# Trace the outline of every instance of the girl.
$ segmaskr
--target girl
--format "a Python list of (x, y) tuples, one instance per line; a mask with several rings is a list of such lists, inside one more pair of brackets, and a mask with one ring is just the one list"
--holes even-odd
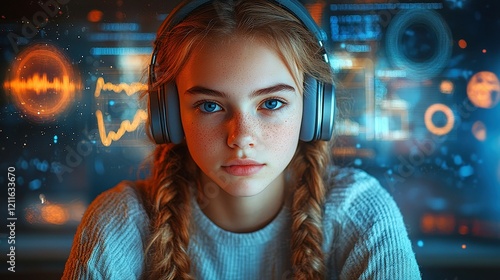
[(150, 99), (150, 110), (159, 110), (159, 114), (149, 116), (155, 142), (172, 141), (176, 143), (157, 144), (153, 158), (151, 176), (145, 181), (123, 183), (99, 196), (89, 207), (77, 231), (62, 279), (291, 279), (420, 279), (419, 271), (401, 215), (394, 201), (376, 180), (359, 170), (337, 168), (329, 164), (330, 150), (327, 140), (302, 141), (304, 102), (309, 93), (304, 90), (310, 83), (310, 77), (326, 84), (332, 84), (332, 72), (322, 56), (322, 47), (310, 29), (279, 2), (289, 1), (239, 0), (233, 1), (212, 1), (191, 11), (181, 21), (162, 25), (158, 32), (150, 82), (150, 95), (171, 91), (179, 104), (181, 134), (157, 134), (166, 125), (157, 123), (164, 109), (153, 108), (157, 99)]

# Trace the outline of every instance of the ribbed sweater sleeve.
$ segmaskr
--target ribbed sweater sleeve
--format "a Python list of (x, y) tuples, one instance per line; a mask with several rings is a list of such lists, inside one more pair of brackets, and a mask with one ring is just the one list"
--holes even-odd
[(332, 172), (329, 183), (332, 188), (327, 198), (325, 206), (325, 215), (324, 228), (329, 270), (331, 272), (336, 271), (328, 279), (421, 279), (420, 273), (401, 213), (395, 202), (388, 192), (372, 177), (362, 171), (354, 169), (340, 169)]
[(75, 235), (70, 255), (66, 263), (62, 279), (139, 279), (143, 270), (144, 254), (144, 249), (148, 228), (148, 218), (136, 193), (129, 183), (123, 182), (114, 188), (107, 191), (98, 196), (90, 205), (84, 215)]

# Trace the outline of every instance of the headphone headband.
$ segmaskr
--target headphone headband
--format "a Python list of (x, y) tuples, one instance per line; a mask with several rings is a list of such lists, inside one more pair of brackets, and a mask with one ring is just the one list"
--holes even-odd
[[(155, 45), (149, 68), (149, 83), (150, 89), (149, 94), (150, 104), (149, 113), (152, 136), (157, 144), (172, 142), (177, 144), (183, 141), (184, 135), (180, 119), (178, 94), (175, 83), (159, 85), (157, 91), (151, 89), (157, 81), (155, 71), (156, 59), (159, 47), (158, 41)], [(304, 107), (300, 137), (301, 141), (327, 140), (331, 138), (333, 131), (335, 96), (333, 85), (324, 83), (306, 75), (304, 82)], [(320, 29), (303, 5), (296, 0), (272, 0), (278, 5), (294, 15), (315, 37), (322, 50), (322, 58), (328, 65), (329, 61), (323, 43), (326, 39), (326, 33)], [(167, 17), (159, 28), (157, 38), (177, 25), (196, 9), (213, 1), (214, 0), (195, 0), (191, 1), (185, 1), (176, 7)]]

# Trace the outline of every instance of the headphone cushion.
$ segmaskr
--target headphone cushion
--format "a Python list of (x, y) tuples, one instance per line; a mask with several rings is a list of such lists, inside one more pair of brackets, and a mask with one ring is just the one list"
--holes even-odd
[(319, 84), (317, 80), (306, 74), (304, 81), (303, 100), (303, 111), (301, 128), (300, 135), (300, 140), (308, 142), (316, 139), (316, 136), (319, 129), (319, 125), (318, 123), (319, 119), (318, 112), (318, 90)]
[(182, 142), (184, 138), (184, 133), (181, 120), (180, 111), (179, 95), (175, 83), (168, 83), (165, 87), (165, 91), (166, 99), (164, 103), (163, 103), (166, 108), (166, 114), (165, 112), (166, 120), (165, 124), (167, 136), (167, 142), (171, 142), (175, 144), (178, 144)]

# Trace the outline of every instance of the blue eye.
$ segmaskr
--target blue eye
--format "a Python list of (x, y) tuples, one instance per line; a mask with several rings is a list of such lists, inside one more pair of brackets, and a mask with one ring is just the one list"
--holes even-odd
[(200, 110), (203, 112), (207, 113), (211, 113), (219, 111), (222, 109), (217, 103), (206, 101), (208, 102), (203, 102), (203, 103), (199, 105)]
[(271, 110), (275, 110), (278, 109), (284, 105), (285, 104), (281, 101), (277, 99), (269, 99), (264, 101), (261, 107), (265, 109)]

